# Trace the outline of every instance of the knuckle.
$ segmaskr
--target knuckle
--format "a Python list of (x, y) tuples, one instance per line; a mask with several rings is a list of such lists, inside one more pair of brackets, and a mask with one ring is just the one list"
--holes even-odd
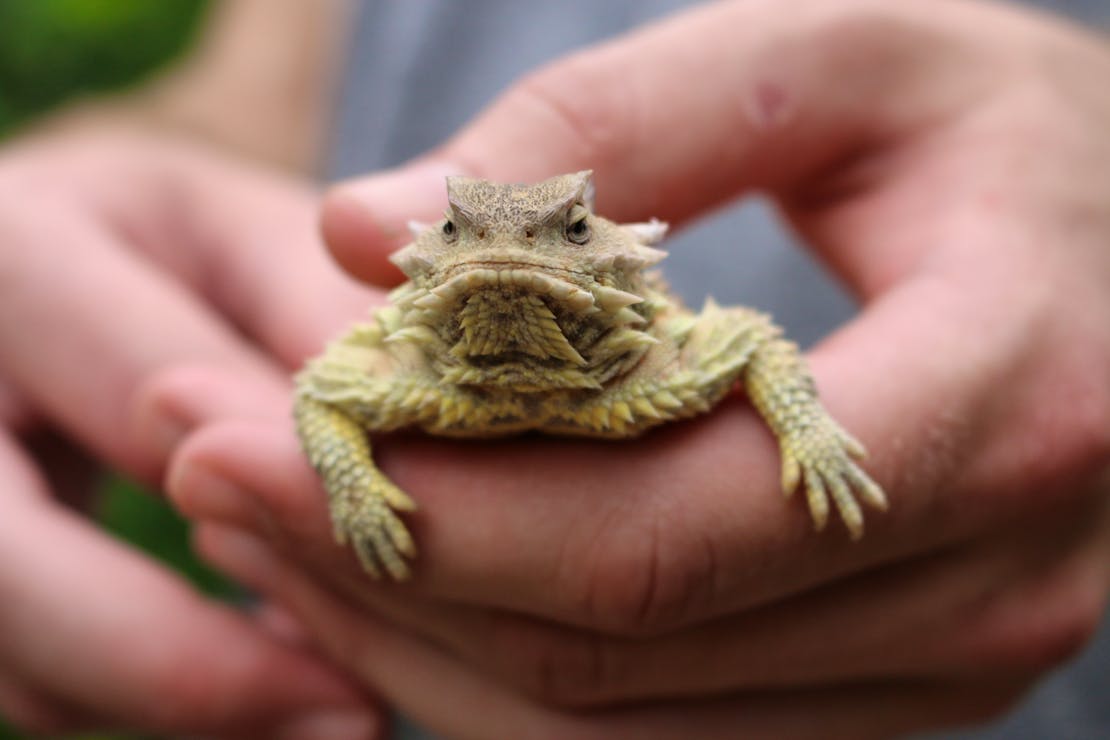
[(138, 383), (128, 402), (128, 425), (131, 437), (135, 442), (125, 453), (128, 464), (142, 479), (155, 480), (162, 476), (185, 433), (193, 426), (180, 401), (195, 383), (197, 372), (192, 367), (161, 369)]
[(589, 706), (610, 697), (611, 687), (603, 640), (600, 635), (550, 626), (516, 616), (504, 616), (495, 625), (493, 631), (494, 654), (498, 670), (506, 680), (542, 702), (559, 706), (576, 707)]
[(1045, 404), (1037, 409), (1035, 421), (1031, 426), (1033, 436), (1027, 444), (1030, 452), (1023, 461), (1023, 470), (1028, 480), (1043, 482), (1051, 496), (1048, 500), (1053, 506), (1084, 505), (1099, 488), (1098, 481), (1110, 468), (1110, 388), (1088, 369), (1098, 366), (1082, 353), (1068, 359), (1065, 352), (1058, 352), (1059, 364), (1051, 377), (1057, 382), (1041, 386), (1055, 398), (1051, 405)]
[(569, 577), (570, 598), (579, 613), (600, 630), (627, 636), (651, 636), (678, 627), (710, 609), (717, 579), (717, 568), (713, 545), (708, 539), (683, 528), (663, 511), (655, 514), (653, 519), (646, 522), (635, 519), (610, 529), (585, 556), (584, 569), (570, 569), (571, 574), (585, 572), (585, 576)]
[(188, 426), (195, 426), (204, 421), (210, 421), (224, 416), (230, 405), (227, 401), (241, 397), (240, 388), (232, 385), (226, 373), (217, 366), (210, 364), (185, 362), (156, 369), (138, 383), (131, 399), (132, 413), (138, 421), (149, 421), (155, 418), (167, 418)]
[(171, 408), (177, 403), (180, 397), (187, 394), (208, 379), (206, 367), (185, 365), (171, 367), (156, 371), (141, 383), (135, 391), (133, 403), (137, 413), (164, 414), (176, 410)]
[[(509, 92), (505, 100), (506, 107), (523, 109), (533, 118), (545, 119), (564, 132), (556, 141), (564, 141), (569, 148), (567, 161), (602, 169), (635, 146), (631, 132), (626, 86), (604, 84), (603, 77), (608, 76), (609, 65), (595, 63), (597, 52), (587, 51), (543, 67), (525, 76)], [(615, 94), (591, 95), (588, 91), (605, 89)]]
[(1024, 598), (985, 622), (978, 650), (980, 662), (997, 672), (1015, 675), (1038, 676), (1074, 657), (1090, 640), (1098, 629), (1104, 608), (1104, 586), (1099, 586), (1094, 579), (1074, 579), (1073, 583), (1059, 585), (1034, 598)]
[(1050, 416), (1048, 430), (1055, 439), (1066, 462), (1079, 469), (1103, 468), (1110, 457), (1110, 387), (1094, 369), (1105, 364), (1105, 359), (1090, 351), (1072, 351), (1070, 358), (1063, 352), (1057, 353), (1062, 356), (1056, 377), (1069, 377), (1069, 381), (1056, 389), (1057, 406), (1067, 409), (1067, 413)]

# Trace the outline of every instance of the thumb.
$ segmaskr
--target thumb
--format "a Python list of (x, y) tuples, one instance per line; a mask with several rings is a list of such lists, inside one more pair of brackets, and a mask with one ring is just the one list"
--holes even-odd
[[(598, 183), (599, 212), (622, 221), (656, 216), (678, 223), (750, 188), (784, 191), (850, 154), (866, 151), (909, 119), (920, 120), (920, 106), (945, 107), (954, 90), (924, 91), (920, 71), (930, 63), (935, 74), (937, 25), (951, 35), (953, 8), (856, 0), (852, 2), (738, 2), (710, 5), (561, 59), (521, 79), (450, 141), (405, 166), (337, 186), (326, 200), (323, 215), (324, 234), (338, 261), (354, 275), (376, 283), (395, 283), (401, 276), (383, 257), (408, 241), (407, 219), (435, 219), (445, 205), (443, 177), (452, 173), (510, 181), (535, 181), (567, 170), (594, 169)], [(960, 45), (945, 62), (960, 66), (966, 45)], [(913, 90), (913, 111), (909, 104), (899, 90)]]

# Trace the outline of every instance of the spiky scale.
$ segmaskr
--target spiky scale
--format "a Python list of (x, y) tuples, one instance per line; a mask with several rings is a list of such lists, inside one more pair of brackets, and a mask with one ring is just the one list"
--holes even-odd
[(631, 399), (631, 404), (636, 413), (647, 418), (657, 419), (661, 418), (659, 411), (655, 407), (648, 399), (641, 397)]
[(595, 289), (595, 296), (598, 304), (603, 310), (611, 312), (616, 312), (625, 307), (638, 303), (642, 303), (644, 299), (640, 296), (629, 292), (603, 286)]
[(677, 398), (669, 390), (660, 390), (653, 395), (651, 400), (656, 406), (668, 409), (675, 409), (682, 407), (682, 402)]
[[(366, 432), (417, 426), (430, 432), (464, 436), (496, 436), (529, 430), (589, 436), (628, 437), (663, 422), (704, 412), (740, 383), (777, 437), (782, 455), (782, 488), (787, 495), (802, 487), (816, 528), (826, 527), (831, 502), (855, 539), (864, 531), (860, 502), (878, 510), (888, 506), (882, 490), (851, 459), (863, 457), (863, 446), (832, 420), (818, 401), (814, 384), (798, 352), (766, 315), (745, 308), (723, 308), (710, 299), (696, 316), (668, 292), (660, 277), (645, 270), (666, 254), (653, 246), (667, 230), (662, 222), (617, 225), (592, 213), (588, 172), (560, 176), (532, 186), (505, 185), (464, 178), (449, 178), (449, 209), (442, 223), (414, 227), (414, 241), (391, 258), (411, 280), (390, 293), (391, 304), (377, 309), (368, 323), (356, 325), (297, 375), (296, 428), (328, 491), (337, 540), (351, 543), (368, 574), (406, 579), (417, 547), (398, 513), (413, 511), (417, 504), (374, 466)], [(571, 224), (586, 221), (586, 240), (570, 243)]]
[(630, 407), (628, 403), (623, 401), (615, 401), (612, 405), (612, 412), (614, 416), (628, 423), (634, 423), (635, 420)]

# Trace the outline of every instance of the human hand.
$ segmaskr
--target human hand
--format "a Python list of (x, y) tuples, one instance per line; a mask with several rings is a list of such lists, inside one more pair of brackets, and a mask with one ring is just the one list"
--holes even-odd
[[(717, 4), (564, 61), (522, 82), (452, 141), (413, 165), (335, 191), (323, 222), (334, 253), (352, 273), (382, 283), (396, 278), (383, 256), (401, 243), (404, 219), (437, 214), (445, 171), (529, 182), (561, 170), (596, 169), (600, 212), (621, 221), (657, 216), (681, 222), (747, 189), (768, 191), (821, 257), (865, 300), (864, 313), (810, 355), (828, 408), (873, 452), (869, 468), (890, 494), (891, 513), (870, 520), (868, 537), (856, 546), (837, 534), (814, 536), (802, 511), (777, 500), (777, 458), (770, 438), (745, 402), (730, 401), (708, 417), (622, 445), (532, 439), (464, 444), (409, 439), (379, 444), (378, 462), (423, 508), (411, 521), (421, 550), (416, 581), (400, 588), (367, 583), (350, 554), (332, 545), (324, 500), (286, 425), (218, 424), (201, 431), (183, 450), (172, 474), (176, 499), (190, 515), (223, 521), (202, 535), (206, 553), (293, 609), (328, 652), (423, 723), (453, 736), (582, 735), (868, 737), (967, 721), (999, 713), (1038, 676), (1076, 650), (1097, 626), (1109, 584), (1110, 523), (1105, 468), (1110, 448), (1110, 316), (1109, 94), (1110, 51), (1073, 30), (1004, 8), (959, 2)], [(282, 403), (280, 388), (227, 377), (211, 383), (264, 410)]]
[[(55, 493), (78, 505), (88, 490), (61, 465), (36, 465), (34, 440), (53, 430), (79, 442), (100, 460), (145, 480), (157, 479), (179, 430), (170, 409), (153, 410), (140, 387), (161, 368), (211, 363), (280, 381), (288, 372), (280, 358), (301, 355), (318, 333), (338, 327), (317, 311), (321, 325), (304, 325), (294, 308), (298, 301), (326, 302), (297, 284), (296, 275), (328, 272), (331, 286), (326, 303), (339, 317), (365, 305), (369, 293), (343, 280), (317, 248), (314, 233), (317, 196), (272, 175), (256, 172), (187, 147), (133, 134), (83, 133), (21, 141), (0, 151), (0, 474), (7, 494), (0, 530), (0, 715), (37, 733), (111, 726), (161, 733), (294, 738), (370, 737), (383, 722), (362, 691), (292, 636), (272, 610), (246, 615), (203, 598), (170, 572), (103, 534), (51, 496)], [(250, 275), (257, 263), (267, 263), (271, 283)], [(211, 398), (208, 402), (230, 414), (235, 400)], [(280, 297), (287, 308), (257, 313)], [(59, 476), (75, 489), (50, 491)]]

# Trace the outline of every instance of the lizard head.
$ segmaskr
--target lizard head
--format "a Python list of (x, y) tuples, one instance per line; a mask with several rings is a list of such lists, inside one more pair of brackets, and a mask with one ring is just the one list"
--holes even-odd
[(442, 367), (446, 379), (459, 384), (509, 386), (519, 391), (569, 387), (597, 387), (655, 341), (644, 330), (655, 310), (641, 272), (666, 254), (650, 246), (661, 239), (667, 227), (660, 222), (619, 225), (593, 213), (590, 171), (557, 176), (533, 185), (500, 184), (474, 178), (450, 177), (447, 181), (449, 206), (443, 219), (435, 224), (414, 226), (414, 241), (390, 258), (410, 279), (393, 294), (394, 303), (404, 311), (404, 326), (422, 326), (432, 331), (408, 332), (424, 337), (425, 348)]

